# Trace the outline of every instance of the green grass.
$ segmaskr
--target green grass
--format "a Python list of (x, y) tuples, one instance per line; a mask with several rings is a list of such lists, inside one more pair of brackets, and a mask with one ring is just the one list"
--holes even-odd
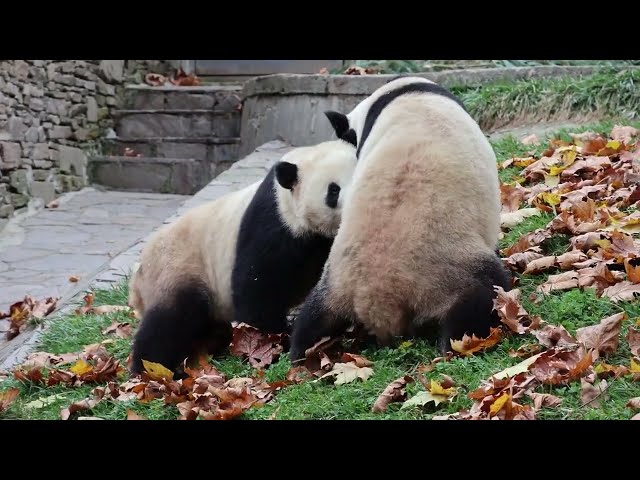
[[(380, 349), (370, 348), (361, 353), (374, 362), (372, 375), (366, 382), (358, 381), (344, 385), (336, 385), (324, 380), (303, 383), (286, 387), (265, 407), (248, 410), (241, 419), (266, 419), (274, 416), (278, 419), (429, 419), (435, 414), (453, 413), (473, 405), (467, 394), (492, 375), (521, 361), (508, 355), (510, 351), (537, 340), (531, 335), (507, 337), (492, 350), (470, 358), (457, 358), (436, 364), (434, 371), (426, 374), (429, 379), (440, 379), (442, 374), (451, 376), (460, 388), (458, 395), (448, 404), (423, 408), (416, 407), (401, 409), (401, 403), (392, 403), (386, 413), (371, 414), (371, 408), (376, 399), (390, 382), (405, 375), (414, 375), (417, 368), (439, 355), (433, 343), (425, 340), (415, 340), (411, 345)], [(548, 275), (520, 277), (523, 305), (531, 315), (539, 315), (549, 323), (562, 324), (574, 335), (578, 328), (598, 323), (602, 318), (625, 310), (630, 318), (624, 322), (618, 352), (604, 359), (607, 363), (629, 365), (630, 353), (625, 337), (629, 327), (640, 315), (640, 303), (636, 301), (615, 304), (588, 291), (574, 290), (553, 293), (534, 303), (529, 297)], [(563, 387), (539, 387), (536, 391), (559, 395), (564, 400), (559, 408), (542, 409), (537, 416), (543, 419), (629, 419), (634, 413), (626, 405), (629, 399), (640, 396), (640, 383), (622, 379), (609, 380), (608, 399), (598, 408), (582, 407), (579, 381)], [(136, 322), (124, 314), (115, 313), (108, 315), (69, 315), (48, 320), (49, 329), (44, 333), (38, 349), (57, 354), (82, 350), (87, 345), (110, 338), (100, 332), (115, 320)], [(0, 390), (18, 386), (21, 391), (19, 399), (3, 414), (1, 418), (60, 419), (60, 411), (75, 401), (85, 399), (94, 386), (46, 388), (22, 384), (11, 377), (0, 384)], [(151, 419), (173, 419), (179, 415), (175, 406), (165, 406), (163, 400), (155, 400), (148, 403), (103, 401), (91, 411), (82, 414), (109, 419), (126, 419), (128, 408)], [(534, 148), (520, 144), (516, 139), (508, 137), (492, 143), (500, 161), (516, 156), (525, 156), (533, 150), (539, 154), (545, 148), (544, 144)], [(547, 225), (554, 215), (546, 214), (529, 218), (506, 234), (500, 245), (503, 249), (514, 243), (520, 236)], [(255, 376), (256, 370), (238, 357), (224, 356), (213, 360), (214, 365), (229, 377)], [(127, 304), (127, 284), (123, 283), (110, 290), (96, 291), (95, 304)], [(286, 354), (266, 371), (267, 381), (283, 380), (291, 366)], [(116, 339), (105, 347), (124, 364), (130, 351), (131, 339)], [(562, 234), (543, 242), (543, 250), (549, 254), (560, 254), (568, 248), (568, 238)], [(62, 398), (40, 408), (29, 408), (29, 403), (58, 393)], [(575, 131), (607, 131), (615, 121), (583, 126)], [(410, 397), (424, 388), (419, 382), (408, 385), (407, 390)], [(565, 131), (546, 137), (559, 136), (568, 136)], [(531, 403), (526, 397), (522, 403)]]

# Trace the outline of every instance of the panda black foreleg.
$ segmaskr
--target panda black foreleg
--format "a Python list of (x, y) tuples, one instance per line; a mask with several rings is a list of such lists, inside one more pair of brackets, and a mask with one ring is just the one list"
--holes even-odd
[(333, 337), (338, 335), (348, 328), (349, 323), (346, 319), (336, 316), (328, 307), (325, 300), (326, 284), (325, 277), (322, 277), (320, 281), (311, 292), (302, 307), (294, 322), (290, 345), (289, 356), (292, 363), (304, 360), (305, 356), (307, 350), (324, 337)]
[(196, 345), (203, 340), (212, 336), (218, 336), (222, 342), (226, 340), (224, 329), (230, 335), (231, 325), (215, 325), (210, 317), (211, 305), (211, 296), (206, 287), (200, 284), (192, 284), (183, 287), (173, 295), (173, 299), (168, 301), (163, 305), (157, 305), (150, 308), (144, 315), (133, 341), (131, 375), (141, 374), (144, 369), (142, 360), (158, 363), (175, 372), (174, 379), (183, 376), (180, 372), (183, 361), (193, 353)]

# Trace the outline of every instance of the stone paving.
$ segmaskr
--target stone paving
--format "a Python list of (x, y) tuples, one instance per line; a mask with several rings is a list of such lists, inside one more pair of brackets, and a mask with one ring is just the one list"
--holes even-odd
[[(86, 188), (81, 191), (66, 195), (60, 199), (58, 208), (41, 210), (27, 217), (13, 219), (0, 233), (0, 311), (7, 311), (10, 305), (28, 295), (38, 298), (47, 297), (62, 297), (79, 285), (68, 280), (72, 276), (78, 276), (80, 281), (95, 274), (110, 260), (162, 223), (188, 196), (108, 191)], [(8, 321), (0, 321), (0, 335), (8, 329)]]
[[(253, 153), (235, 163), (192, 197), (155, 194), (100, 192), (88, 189), (71, 197), (56, 210), (47, 210), (9, 226), (10, 231), (0, 232), (0, 267), (0, 272), (0, 309), (8, 308), (9, 302), (16, 301), (28, 293), (38, 297), (45, 296), (64, 295), (59, 310), (49, 317), (66, 314), (80, 301), (84, 291), (89, 288), (107, 288), (129, 274), (144, 244), (152, 233), (162, 224), (172, 223), (189, 209), (262, 179), (272, 164), (292, 148), (277, 139), (258, 147)], [(27, 331), (3, 345), (0, 338), (0, 369), (10, 369), (24, 360), (30, 351), (37, 347), (37, 340), (43, 329)], [(76, 284), (69, 284), (69, 275), (85, 276), (84, 280)]]

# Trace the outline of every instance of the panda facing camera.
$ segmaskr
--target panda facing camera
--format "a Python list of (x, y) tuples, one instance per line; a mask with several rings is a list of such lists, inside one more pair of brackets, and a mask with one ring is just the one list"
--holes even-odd
[(500, 229), (500, 195), (495, 153), (481, 130), (458, 99), (443, 87), (421, 77), (402, 77), (388, 82), (360, 103), (347, 115), (337, 112), (326, 112), (338, 138), (356, 145), (358, 161), (342, 214), (342, 221), (320, 280), (308, 296), (296, 319), (291, 340), (290, 359), (295, 362), (305, 358), (305, 351), (323, 337), (339, 335), (353, 321), (360, 323), (384, 345), (388, 345), (393, 337), (425, 335), (434, 324), (440, 329), (439, 347), (443, 353), (450, 348), (449, 339), (461, 339), (465, 333), (486, 336), (499, 321), (493, 309), (494, 285), (511, 289), (510, 276), (496, 255)]
[(140, 266), (131, 279), (129, 304), (142, 318), (133, 341), (131, 375), (142, 373), (144, 360), (159, 363), (177, 372), (176, 378), (183, 375), (180, 367), (186, 358), (205, 348), (210, 354), (227, 347), (231, 341), (233, 321), (244, 322), (264, 331), (277, 333), (287, 331), (286, 317), (290, 309), (301, 303), (319, 278), (341, 220), (344, 193), (349, 185), (356, 163), (355, 147), (348, 142), (337, 140), (291, 150), (272, 167), (263, 180), (192, 209), (175, 222), (160, 229), (151, 237), (141, 253)]

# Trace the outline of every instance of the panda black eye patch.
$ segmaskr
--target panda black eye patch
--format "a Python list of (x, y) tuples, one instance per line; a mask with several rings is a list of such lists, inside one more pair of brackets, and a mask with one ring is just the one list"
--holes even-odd
[(340, 186), (333, 182), (329, 184), (325, 201), (326, 205), (331, 208), (336, 208), (340, 191)]

